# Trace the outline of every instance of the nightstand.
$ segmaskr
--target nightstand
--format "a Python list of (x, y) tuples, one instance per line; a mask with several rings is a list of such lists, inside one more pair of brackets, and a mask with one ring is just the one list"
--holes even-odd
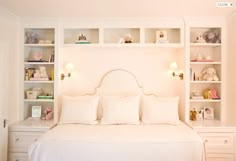
[(48, 121), (37, 119), (33, 119), (31, 118), (26, 120), (17, 122), (9, 126), (8, 146), (8, 161), (28, 161), (28, 149), (30, 145), (34, 142), (38, 140), (38, 138), (48, 131), (53, 128), (56, 124), (53, 120)]
[(195, 121), (187, 122), (188, 125), (192, 128), (200, 135), (204, 142), (205, 146), (206, 157), (206, 161), (235, 161), (235, 142), (236, 130), (236, 126), (235, 124), (223, 123), (219, 121), (212, 120), (206, 120), (202, 121)]

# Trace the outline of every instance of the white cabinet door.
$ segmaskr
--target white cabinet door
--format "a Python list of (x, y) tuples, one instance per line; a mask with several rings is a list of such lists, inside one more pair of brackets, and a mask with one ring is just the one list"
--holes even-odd
[(232, 154), (207, 154), (206, 161), (234, 161), (234, 155)]
[(28, 157), (27, 153), (11, 153), (10, 152), (8, 161), (28, 161), (29, 160)]
[(210, 154), (211, 153), (229, 154), (233, 154), (235, 150), (234, 149), (234, 133), (224, 133), (220, 132), (218, 133), (200, 133), (200, 135), (204, 141), (205, 142), (206, 152), (206, 153)]
[(4, 119), (7, 119), (7, 115), (8, 99), (8, 74), (7, 70), (9, 65), (9, 49), (7, 45), (0, 42), (0, 75), (1, 73), (0, 80), (0, 161), (6, 161), (7, 159), (7, 139), (7, 126), (4, 127), (3, 124)]
[(9, 143), (8, 147), (10, 152), (23, 152), (21, 153), (25, 152), (25, 153), (27, 152), (29, 147), (33, 142), (37, 141), (40, 136), (44, 134), (44, 132), (9, 132)]

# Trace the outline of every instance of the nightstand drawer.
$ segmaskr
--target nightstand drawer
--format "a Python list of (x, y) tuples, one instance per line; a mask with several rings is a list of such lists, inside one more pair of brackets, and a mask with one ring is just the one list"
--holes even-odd
[(208, 159), (205, 161), (234, 161), (234, 155), (232, 154), (208, 154), (206, 158)]
[(29, 160), (28, 157), (27, 153), (9, 153), (9, 157), (8, 161), (28, 161)]
[(45, 133), (43, 132), (10, 132), (9, 137), (9, 148), (10, 152), (27, 152), (29, 147), (33, 142), (37, 141), (38, 138), (43, 134)]
[(232, 133), (199, 133), (199, 134), (202, 138), (205, 143), (206, 152), (207, 154), (212, 153), (234, 153), (234, 134)]

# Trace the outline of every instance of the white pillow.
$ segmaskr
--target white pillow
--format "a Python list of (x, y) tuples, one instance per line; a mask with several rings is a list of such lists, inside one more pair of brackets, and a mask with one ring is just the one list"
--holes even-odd
[(168, 124), (177, 125), (179, 122), (178, 107), (178, 103), (179, 97), (162, 97), (148, 96), (144, 96), (142, 102), (142, 123), (153, 124)]
[(73, 123), (92, 124), (97, 124), (97, 110), (99, 101), (99, 97), (97, 96), (76, 96), (78, 97), (63, 96), (62, 101), (62, 108), (60, 120), (60, 123)]
[(102, 115), (101, 124), (139, 124), (139, 108), (140, 96), (102, 96), (102, 109), (103, 113)]

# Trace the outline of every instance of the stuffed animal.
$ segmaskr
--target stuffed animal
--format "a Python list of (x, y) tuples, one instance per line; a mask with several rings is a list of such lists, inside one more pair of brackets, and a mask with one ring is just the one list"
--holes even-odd
[(218, 81), (219, 79), (216, 73), (216, 69), (212, 67), (207, 67), (209, 68), (204, 69), (202, 73), (202, 79), (206, 81)]
[(123, 43), (132, 43), (133, 42), (132, 35), (131, 34), (127, 34), (124, 39), (126, 41)]
[(209, 30), (204, 33), (203, 32), (203, 37), (207, 43), (221, 43), (221, 37), (220, 30), (218, 29), (211, 29)]
[(206, 43), (206, 41), (204, 40), (202, 35), (198, 35), (195, 40), (194, 43)]
[(52, 107), (47, 107), (44, 111), (44, 116), (40, 119), (45, 120), (49, 120), (53, 119), (53, 112)]
[(26, 43), (29, 44), (37, 44), (39, 41), (39, 37), (37, 33), (31, 32), (26, 32)]

